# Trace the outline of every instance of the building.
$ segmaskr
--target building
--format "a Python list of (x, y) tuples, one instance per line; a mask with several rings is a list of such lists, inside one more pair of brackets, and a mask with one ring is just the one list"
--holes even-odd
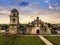
[(15, 9), (14, 8), (11, 12), (10, 19), (9, 30), (9, 34), (15, 34), (19, 33), (19, 12)]
[[(24, 33), (24, 34), (51, 34), (51, 32), (47, 24), (40, 20), (38, 16), (34, 21), (31, 22), (31, 23), (27, 24), (28, 26), (24, 26), (24, 28), (26, 28), (26, 30), (25, 29), (23, 30), (22, 28), (23, 28), (23, 27), (21, 28), (21, 29), (19, 28), (19, 12), (16, 9), (14, 9), (11, 11), (11, 15), (10, 15), (9, 34), (19, 34), (19, 33)], [(22, 29), (22, 30), (21, 29)]]
[(28, 24), (31, 26), (28, 27), (27, 25), (27, 33), (30, 34), (51, 34), (51, 32), (47, 24), (48, 23), (45, 23), (38, 18), (40, 17), (36, 17), (36, 19), (30, 23)]
[(5, 30), (0, 30), (0, 33), (5, 33), (7, 31)]

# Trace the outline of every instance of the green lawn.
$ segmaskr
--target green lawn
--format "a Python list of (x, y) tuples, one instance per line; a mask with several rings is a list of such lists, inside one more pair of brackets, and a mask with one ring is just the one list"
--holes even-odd
[(46, 38), (55, 45), (60, 45), (60, 36), (43, 36)]
[(10, 37), (0, 36), (0, 45), (46, 45), (39, 37), (35, 36), (24, 36), (16, 37), (14, 36)]

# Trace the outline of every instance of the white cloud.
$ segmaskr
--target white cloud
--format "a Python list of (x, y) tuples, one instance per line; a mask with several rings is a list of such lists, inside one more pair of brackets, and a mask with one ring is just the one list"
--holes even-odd
[(50, 2), (48, 1), (50, 0), (45, 0), (46, 3)]
[(54, 9), (54, 7), (50, 5), (49, 4), (49, 9)]
[(55, 9), (59, 9), (60, 8), (59, 4), (55, 4)]
[(60, 8), (60, 7), (58, 3), (54, 4), (56, 3), (52, 4), (50, 3), (48, 7), (50, 8), (48, 9), (52, 9), (59, 10)]
[(8, 15), (10, 14), (10, 11), (6, 10), (0, 10), (0, 15), (5, 15), (3, 14)]

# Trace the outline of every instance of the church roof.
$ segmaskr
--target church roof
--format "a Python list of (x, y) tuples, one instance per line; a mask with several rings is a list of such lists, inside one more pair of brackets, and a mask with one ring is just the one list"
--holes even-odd
[(18, 11), (15, 7), (12, 11), (11, 9), (11, 12), (18, 12)]
[(38, 15), (37, 18), (38, 19), (39, 19)]

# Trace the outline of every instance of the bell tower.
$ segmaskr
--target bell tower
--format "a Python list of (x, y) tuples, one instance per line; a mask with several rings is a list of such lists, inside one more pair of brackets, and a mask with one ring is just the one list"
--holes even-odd
[(14, 8), (11, 12), (10, 19), (9, 30), (9, 34), (17, 34), (18, 33), (19, 25), (19, 12), (15, 9)]

